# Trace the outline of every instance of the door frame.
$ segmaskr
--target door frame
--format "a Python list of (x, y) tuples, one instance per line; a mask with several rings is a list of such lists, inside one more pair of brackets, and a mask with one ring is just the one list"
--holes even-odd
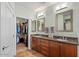
[[(28, 45), (27, 48), (29, 49), (29, 39), (31, 39), (29, 38), (29, 19), (23, 18), (23, 17), (20, 17), (18, 16), (18, 17), (16, 17), (16, 21), (17, 21), (17, 18), (21, 18), (21, 19), (24, 19), (27, 20), (28, 23), (28, 29), (27, 30), (28, 31), (28, 34), (27, 35), (28, 35)], [(17, 23), (17, 22), (16, 23)]]

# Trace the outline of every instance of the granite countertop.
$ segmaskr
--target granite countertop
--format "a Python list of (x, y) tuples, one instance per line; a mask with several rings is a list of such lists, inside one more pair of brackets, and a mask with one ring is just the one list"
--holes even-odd
[(72, 41), (74, 42), (70, 41), (61, 39), (57, 39), (48, 37), (38, 36), (31, 36), (34, 37), (40, 38), (44, 39), (51, 40), (59, 42), (66, 43), (70, 44), (79, 45), (79, 43), (77, 42), (76, 42)]

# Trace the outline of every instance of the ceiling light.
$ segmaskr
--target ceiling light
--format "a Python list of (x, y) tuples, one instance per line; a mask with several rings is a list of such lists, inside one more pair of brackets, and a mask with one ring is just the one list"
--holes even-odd
[(59, 10), (67, 7), (67, 3), (64, 3), (60, 5), (57, 5), (56, 10)]

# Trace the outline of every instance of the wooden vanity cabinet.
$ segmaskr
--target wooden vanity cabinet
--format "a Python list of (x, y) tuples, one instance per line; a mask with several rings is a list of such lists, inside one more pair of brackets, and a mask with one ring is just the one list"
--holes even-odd
[(51, 40), (46, 39), (42, 38), (32, 37), (32, 49), (36, 50), (37, 51), (46, 56), (57, 57), (76, 57), (77, 55), (77, 45), (69, 43), (62, 42)]
[(62, 42), (56, 42), (58, 41), (54, 42), (56, 41), (51, 41), (50, 44), (50, 56), (53, 57), (77, 57), (77, 46), (73, 44), (66, 43)]
[(40, 45), (40, 51), (43, 55), (48, 56), (49, 56), (49, 48), (50, 50), (49, 45), (49, 40), (43, 39), (41, 39), (40, 42), (41, 42)]
[(61, 44), (61, 57), (77, 57), (77, 46), (72, 44), (62, 43)]
[(61, 47), (60, 43), (54, 41), (50, 41), (50, 57), (59, 57), (60, 55), (60, 45)]

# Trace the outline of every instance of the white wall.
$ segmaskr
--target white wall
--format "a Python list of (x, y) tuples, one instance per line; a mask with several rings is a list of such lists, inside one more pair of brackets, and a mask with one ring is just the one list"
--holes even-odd
[(35, 19), (34, 14), (35, 16), (34, 12), (35, 11), (29, 8), (30, 7), (25, 8), (24, 6), (18, 5), (16, 3), (15, 8), (17, 18), (18, 17), (20, 17), (28, 19)]
[[(1, 46), (1, 22), (0, 24), (0, 48)], [(0, 23), (1, 21), (1, 11), (0, 13)], [(1, 2), (0, 4), (0, 12), (1, 10)], [(0, 55), (1, 53), (1, 47), (0, 49)]]
[(46, 13), (45, 24), (46, 27), (54, 26), (55, 24), (54, 15), (53, 17), (54, 13), (53, 10), (53, 6), (49, 6), (46, 10)]

